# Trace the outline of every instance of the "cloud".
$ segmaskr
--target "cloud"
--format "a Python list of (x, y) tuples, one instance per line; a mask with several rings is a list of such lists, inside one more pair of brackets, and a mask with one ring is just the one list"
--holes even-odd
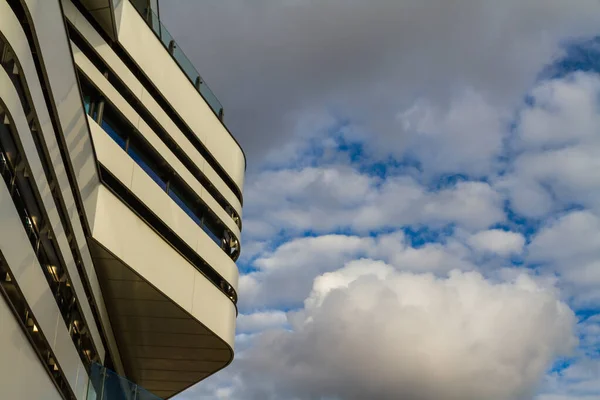
[(284, 312), (277, 310), (273, 310), (265, 312), (261, 312), (250, 314), (239, 314), (237, 320), (237, 331), (243, 333), (261, 332), (269, 329), (280, 328), (287, 324), (287, 318)]
[(531, 104), (523, 109), (512, 145), (519, 155), (509, 166), (509, 173), (497, 181), (494, 186), (498, 190), (507, 190), (513, 207), (518, 212), (528, 217), (540, 218), (574, 203), (600, 212), (600, 179), (595, 172), (600, 166), (600, 162), (597, 155), (600, 151), (600, 138), (596, 132), (600, 122), (600, 79), (597, 74), (578, 72), (559, 79), (543, 82), (531, 92)]
[(315, 279), (312, 293), (305, 302), (305, 308), (289, 317), (292, 330), (267, 332), (257, 338), (255, 344), (242, 355), (230, 372), (239, 379), (229, 384), (231, 398), (260, 399), (333, 398), (356, 399), (374, 398), (385, 399), (415, 399), (498, 400), (531, 399), (537, 384), (556, 356), (568, 354), (576, 343), (573, 333), (575, 318), (568, 306), (558, 300), (554, 291), (540, 286), (524, 275), (511, 282), (491, 283), (477, 273), (454, 272), (444, 280), (433, 276), (398, 272), (386, 263), (363, 260), (351, 262), (342, 269), (322, 275)]
[(481, 95), (471, 90), (467, 90), (451, 100), (447, 109), (431, 104), (426, 101), (419, 101), (399, 116), (404, 133), (409, 135), (408, 148), (413, 156), (419, 159), (426, 173), (459, 172), (473, 176), (482, 176), (493, 172), (498, 166), (497, 159), (503, 150), (503, 141), (508, 132), (509, 116), (488, 103)]
[[(600, 185), (599, 174), (600, 78), (594, 73), (560, 71), (559, 78), (546, 80), (549, 64), (565, 55), (565, 43), (598, 34), (600, 4), (595, 0), (509, 0), (497, 2), (428, 0), (375, 1), (343, 0), (272, 0), (203, 2), (172, 0), (182, 7), (163, 7), (163, 17), (182, 46), (225, 105), (226, 122), (246, 150), (250, 167), (245, 191), (244, 238), (247, 253), (241, 258), (242, 270), (251, 271), (241, 277), (236, 361), (230, 368), (195, 389), (200, 398), (312, 399), (397, 398), (416, 400), (443, 399), (470, 400), (589, 400), (598, 394), (598, 322), (593, 317), (578, 325), (576, 333), (582, 340), (574, 359), (547, 375), (540, 393), (538, 384), (557, 358), (568, 354), (575, 344), (573, 312), (567, 307), (591, 309), (600, 306)], [(338, 140), (361, 144), (357, 155), (340, 151)], [(385, 174), (375, 174), (371, 162), (394, 164)], [(422, 229), (436, 233), (423, 243), (411, 234)], [(515, 255), (528, 269), (511, 261)], [(407, 174), (408, 161), (416, 166)]]
[(261, 307), (298, 307), (310, 292), (314, 277), (328, 271), (334, 270), (348, 261), (366, 254), (374, 244), (374, 239), (340, 235), (325, 235), (314, 238), (299, 238), (283, 244), (271, 253), (265, 253), (254, 262), (254, 266), (258, 271), (242, 276), (239, 283), (240, 301), (240, 308), (250, 310)]
[(263, 237), (283, 229), (292, 232), (312, 231), (317, 232), (328, 232), (343, 228), (349, 228), (356, 232), (396, 228), (411, 225), (427, 224), (437, 226), (454, 223), (470, 230), (484, 229), (505, 219), (502, 196), (486, 182), (460, 182), (438, 191), (428, 189), (409, 176), (396, 176), (385, 179), (362, 173), (348, 166), (325, 166), (262, 172), (248, 184), (246, 191), (248, 208), (245, 212), (246, 234), (250, 236)]
[(541, 395), (535, 400), (589, 400), (598, 398), (598, 393), (600, 393), (600, 361), (592, 358), (584, 358), (576, 363), (559, 372), (552, 373), (546, 380), (545, 385), (547, 388), (547, 393)]
[(551, 262), (575, 264), (579, 261), (600, 255), (600, 219), (593, 213), (589, 211), (575, 211), (562, 216), (553, 220), (548, 221), (545, 227), (540, 230), (529, 246), (530, 257), (532, 261), (541, 262)]
[(573, 395), (563, 395), (549, 394), (547, 395), (543, 395), (536, 397), (536, 400), (595, 400), (597, 399), (597, 395), (593, 394), (594, 395), (585, 395), (581, 396)]
[(549, 221), (532, 240), (528, 247), (530, 263), (542, 263), (542, 269), (560, 274), (561, 285), (567, 289), (565, 294), (573, 297), (574, 304), (581, 307), (589, 307), (600, 306), (600, 292), (598, 288), (600, 283), (600, 217), (589, 211), (575, 211)]
[(508, 231), (493, 229), (495, 230), (480, 231), (468, 238), (468, 244), (475, 250), (481, 253), (488, 253), (495, 254), (506, 257), (514, 254), (518, 254), (523, 251), (525, 243), (525, 239), (522, 234)]
[(531, 91), (530, 98), (533, 105), (527, 108), (521, 113), (518, 134), (521, 146), (528, 148), (558, 148), (583, 141), (598, 141), (596, 133), (600, 118), (597, 95), (600, 91), (600, 78), (594, 74), (578, 72), (563, 78), (543, 82)]
[[(456, 99), (472, 102), (461, 93), (474, 92), (472, 99), (483, 99), (481, 108), (487, 116), (486, 104), (503, 109), (519, 101), (524, 89), (532, 85), (541, 69), (560, 55), (562, 41), (595, 34), (600, 23), (600, 6), (596, 0), (510, 0), (491, 2), (468, 0), (450, 3), (444, 0), (361, 1), (263, 0), (250, 2), (235, 0), (201, 3), (191, 0), (176, 0), (161, 8), (163, 19), (186, 53), (224, 104), (226, 121), (249, 155), (251, 168), (262, 162), (266, 154), (279, 151), (307, 120), (324, 118), (323, 113), (350, 120), (368, 133), (371, 148), (378, 153), (400, 155), (406, 151), (416, 131), (405, 131), (396, 115), (411, 108), (419, 98), (439, 114), (433, 121), (444, 121), (445, 117), (456, 113), (457, 108), (449, 103)], [(437, 138), (458, 152), (475, 157), (476, 165), (485, 169), (487, 163), (483, 156), (495, 154), (497, 137), (475, 138), (486, 147), (480, 154), (461, 147), (477, 134), (471, 128), (479, 129), (480, 123), (472, 125), (466, 121), (445, 132), (437, 132)], [(440, 162), (448, 167), (469, 166), (449, 149), (440, 149)], [(493, 132), (498, 119), (475, 117), (478, 122), (492, 121), (486, 132)]]
[(298, 308), (309, 294), (315, 277), (325, 273), (337, 270), (340, 266), (353, 260), (366, 259), (378, 260), (390, 265), (399, 270), (417, 272), (431, 272), (443, 277), (453, 270), (474, 270), (478, 268), (473, 264), (471, 250), (458, 240), (449, 236), (444, 243), (426, 243), (417, 248), (413, 247), (403, 231), (382, 234), (376, 237), (365, 237), (345, 235), (324, 235), (316, 237), (299, 238), (288, 241), (271, 252), (264, 253), (251, 264), (256, 270), (240, 278), (240, 302), (239, 307), (243, 310), (252, 310), (271, 307)]

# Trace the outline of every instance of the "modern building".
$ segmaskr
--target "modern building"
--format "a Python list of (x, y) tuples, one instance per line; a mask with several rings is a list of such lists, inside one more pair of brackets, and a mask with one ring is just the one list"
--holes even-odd
[(0, 0), (0, 313), (0, 399), (88, 399), (117, 400), (169, 398), (227, 366), (233, 360), (238, 274), (235, 262), (240, 253), (242, 191), (245, 169), (245, 155), (223, 121), (223, 107), (161, 22), (157, 0)]

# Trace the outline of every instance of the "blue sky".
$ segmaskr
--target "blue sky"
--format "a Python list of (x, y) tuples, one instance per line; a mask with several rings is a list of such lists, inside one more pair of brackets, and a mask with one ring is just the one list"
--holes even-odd
[(226, 105), (228, 124), (247, 151), (249, 165), (244, 193), (245, 198), (236, 359), (231, 366), (178, 397), (182, 399), (330, 399), (591, 400), (600, 396), (600, 116), (600, 3), (586, 0), (539, 0), (499, 2), (420, 0), (358, 2), (335, 0), (329, 2), (264, 0), (250, 4), (236, 0), (201, 5), (187, 0), (177, 0), (164, 16), (188, 54)]

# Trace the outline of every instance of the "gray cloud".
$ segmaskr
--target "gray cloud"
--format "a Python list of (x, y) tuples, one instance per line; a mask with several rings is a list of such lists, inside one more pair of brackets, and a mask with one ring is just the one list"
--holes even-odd
[[(597, 188), (597, 79), (581, 75), (577, 80), (546, 83), (532, 92), (536, 105), (523, 109), (514, 147), (506, 147), (509, 130), (506, 126), (543, 67), (560, 55), (560, 44), (572, 38), (596, 34), (600, 25), (600, 3), (595, 0), (285, 0), (221, 1), (165, 0), (162, 5), (165, 22), (226, 107), (226, 121), (247, 151), (251, 172), (267, 159), (284, 167), (251, 176), (246, 192), (245, 235), (251, 237), (257, 271), (241, 279), (241, 316), (236, 363), (191, 391), (190, 397), (238, 399), (375, 398), (489, 400), (531, 399), (540, 380), (554, 358), (570, 350), (574, 316), (554, 291), (544, 289), (523, 276), (515, 283), (495, 284), (475, 274), (444, 275), (451, 269), (490, 271), (479, 259), (522, 253), (528, 261), (547, 264), (545, 271), (562, 274), (559, 286), (584, 295), (577, 304), (598, 304), (597, 290), (588, 290), (597, 280), (598, 201)], [(405, 176), (381, 180), (354, 169), (340, 160), (300, 169), (295, 163), (307, 136), (323, 136), (339, 120), (350, 120), (352, 135), (367, 135), (371, 155), (402, 155), (407, 149), (421, 161), (426, 172), (461, 172), (474, 176), (491, 174), (487, 184), (469, 181), (434, 193), (421, 185), (422, 180)], [(423, 224), (434, 227), (451, 222), (459, 225), (455, 238), (416, 249), (402, 243), (401, 237), (377, 238), (338, 235), (295, 240), (274, 250), (269, 246), (282, 228), (299, 235), (305, 228), (324, 234), (344, 227), (356, 234), (370, 230)], [(517, 212), (539, 218), (575, 202), (592, 210), (558, 219), (546, 226), (524, 249), (522, 235), (480, 230), (505, 220), (504, 208), (507, 197)], [(514, 148), (520, 152), (501, 180), (494, 176), (496, 155)], [(591, 399), (586, 391), (579, 397), (551, 386), (541, 400)], [(303, 311), (285, 316), (277, 307), (299, 307), (306, 300)], [(496, 275), (519, 276), (522, 271), (513, 267)], [(585, 374), (590, 365), (569, 369), (572, 375)], [(489, 268), (507, 266), (501, 256)], [(412, 273), (433, 272), (444, 278)], [(586, 380), (591, 387), (597, 375)]]
[[(230, 0), (203, 2), (192, 0), (170, 0), (162, 3), (163, 19), (225, 105), (228, 123), (247, 151), (252, 169), (269, 152), (285, 144), (303, 121), (321, 117), (324, 113), (350, 119), (372, 134), (373, 149), (401, 154), (414, 131), (405, 132), (396, 115), (413, 106), (415, 99), (422, 98), (443, 113), (453, 99), (462, 97), (465, 90), (472, 90), (493, 106), (503, 107), (516, 101), (533, 81), (540, 68), (558, 55), (560, 40), (595, 33), (600, 23), (600, 3), (594, 0), (514, 0), (496, 1), (462, 0), (449, 2), (445, 0), (258, 0), (254, 1)], [(460, 137), (462, 133), (450, 130), (452, 137)], [(498, 142), (490, 133), (490, 140)]]

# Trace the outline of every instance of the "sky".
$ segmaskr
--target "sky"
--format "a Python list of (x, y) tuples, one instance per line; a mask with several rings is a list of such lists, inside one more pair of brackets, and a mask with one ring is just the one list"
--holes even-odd
[(164, 0), (161, 9), (163, 21), (224, 105), (226, 123), (246, 152), (248, 165), (244, 194), (242, 246), (235, 360), (229, 367), (180, 395), (176, 399), (323, 400), (385, 399), (426, 400), (591, 400), (600, 398), (600, 7), (598, 0), (222, 0), (218, 1)]

